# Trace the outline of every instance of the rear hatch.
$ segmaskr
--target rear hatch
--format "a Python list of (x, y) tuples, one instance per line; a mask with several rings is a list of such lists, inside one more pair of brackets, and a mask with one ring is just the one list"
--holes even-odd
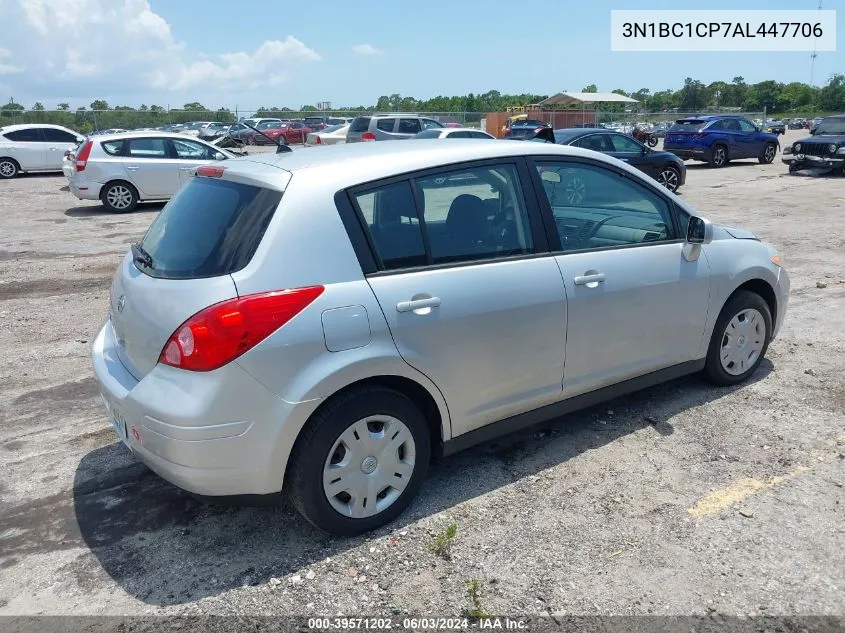
[(356, 117), (350, 125), (350, 127), (347, 133), (347, 142), (360, 142), (362, 139), (362, 134), (368, 131), (371, 120), (371, 117)]
[[(252, 258), (282, 198), (284, 185), (272, 189), (259, 181), (250, 182), (246, 179), (228, 180), (219, 176), (229, 168), (212, 165), (200, 168), (198, 177), (192, 179), (171, 199), (151, 225), (142, 240), (124, 260), (113, 281), (110, 300), (110, 317), (118, 343), (118, 356), (127, 369), (139, 380), (155, 367), (167, 340), (187, 319), (208, 306), (237, 297), (237, 289), (231, 275), (246, 266)], [(280, 176), (290, 174), (273, 166), (251, 164), (251, 171), (265, 171), (275, 175), (279, 184), (288, 182)], [(202, 177), (203, 170), (218, 177)]]
[(681, 145), (686, 144), (691, 144), (695, 138), (699, 138), (703, 136), (703, 131), (709, 122), (701, 119), (682, 119), (676, 121), (667, 132), (665, 140), (666, 144), (672, 143)]

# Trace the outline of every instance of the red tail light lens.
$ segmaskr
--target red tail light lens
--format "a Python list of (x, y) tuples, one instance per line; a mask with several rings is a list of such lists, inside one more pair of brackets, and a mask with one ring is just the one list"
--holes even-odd
[(361, 140), (366, 141), (375, 141), (376, 139), (375, 135), (373, 133), (369, 132), (364, 132), (361, 136)]
[(321, 144), (322, 142), (320, 137), (318, 136), (316, 136), (315, 140), (315, 144)]
[(225, 365), (246, 352), (291, 320), (324, 292), (324, 286), (315, 286), (303, 288), (255, 294), (229, 300), (210, 306), (191, 317), (172, 334), (161, 352), (159, 361), (164, 364), (191, 371), (210, 371)]
[(88, 158), (89, 158), (93, 142), (89, 140), (85, 144), (81, 149), (79, 153), (76, 158), (76, 164), (75, 168), (77, 172), (81, 172), (85, 170), (87, 163)]

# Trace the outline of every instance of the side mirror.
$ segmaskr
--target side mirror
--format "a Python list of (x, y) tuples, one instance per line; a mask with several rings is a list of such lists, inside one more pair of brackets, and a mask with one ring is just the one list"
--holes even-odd
[(713, 227), (711, 222), (707, 219), (696, 216), (691, 216), (687, 228), (686, 242), (692, 244), (707, 244), (713, 241)]
[(214, 160), (220, 161), (226, 159), (226, 156), (223, 154), (219, 152), (216, 152), (214, 155)]

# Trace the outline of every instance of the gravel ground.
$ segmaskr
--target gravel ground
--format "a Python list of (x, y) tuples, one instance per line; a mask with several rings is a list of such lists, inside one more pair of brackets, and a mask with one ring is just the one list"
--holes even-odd
[[(679, 380), (462, 453), (435, 465), (418, 499), (396, 523), (366, 538), (339, 539), (315, 531), (287, 507), (219, 507), (200, 504), (147, 471), (115, 439), (96, 392), (89, 359), (90, 345), (106, 314), (109, 279), (130, 242), (140, 237), (161, 206), (149, 204), (126, 216), (108, 214), (97, 204), (77, 201), (65, 190), (62, 176), (30, 176), (0, 183), (0, 583), (0, 614), (397, 614), (456, 615), (475, 606), (499, 614), (845, 614), (845, 325), (845, 178), (789, 176), (779, 157), (772, 166), (745, 161), (717, 170), (691, 164), (683, 195), (714, 221), (745, 227), (779, 246), (792, 277), (792, 297), (785, 327), (752, 381), (735, 389), (715, 389), (696, 377)], [(433, 542), (453, 522), (458, 531), (435, 552)], [(466, 582), (477, 580), (477, 605), (468, 594)]]

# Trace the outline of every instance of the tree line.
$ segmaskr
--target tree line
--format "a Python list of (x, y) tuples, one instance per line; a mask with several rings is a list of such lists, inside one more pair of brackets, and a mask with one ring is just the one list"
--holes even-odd
[[(822, 88), (800, 82), (782, 83), (772, 79), (748, 85), (742, 76), (734, 77), (730, 82), (718, 81), (707, 84), (688, 77), (679, 89), (652, 92), (648, 87), (632, 92), (616, 89), (611, 92), (631, 97), (639, 102), (635, 109), (640, 112), (656, 112), (667, 111), (694, 112), (717, 108), (728, 108), (751, 112), (766, 112), (772, 115), (804, 115), (845, 111), (845, 74), (834, 74)], [(60, 124), (86, 133), (96, 129), (154, 127), (197, 120), (212, 120), (222, 122), (234, 122), (242, 115), (283, 117), (319, 112), (315, 105), (305, 105), (296, 110), (287, 107), (263, 106), (253, 111), (233, 111), (228, 108), (211, 109), (198, 102), (187, 103), (180, 109), (170, 109), (160, 105), (112, 106), (100, 98), (85, 106), (71, 107), (70, 103), (60, 103), (57, 110), (48, 110), (39, 101), (29, 109), (11, 99), (0, 107), (0, 122), (38, 122)], [(447, 113), (461, 113), (465, 123), (478, 121), (482, 113), (504, 111), (508, 108), (536, 103), (549, 96), (538, 94), (507, 94), (492, 90), (478, 95), (472, 93), (462, 96), (439, 96), (423, 99), (393, 94), (380, 96), (375, 105), (339, 108), (331, 111), (335, 116), (353, 116), (360, 113), (393, 111)], [(626, 104), (603, 104), (602, 111), (620, 111), (626, 108)], [(597, 86), (592, 84), (583, 88), (582, 92), (598, 92)]]

